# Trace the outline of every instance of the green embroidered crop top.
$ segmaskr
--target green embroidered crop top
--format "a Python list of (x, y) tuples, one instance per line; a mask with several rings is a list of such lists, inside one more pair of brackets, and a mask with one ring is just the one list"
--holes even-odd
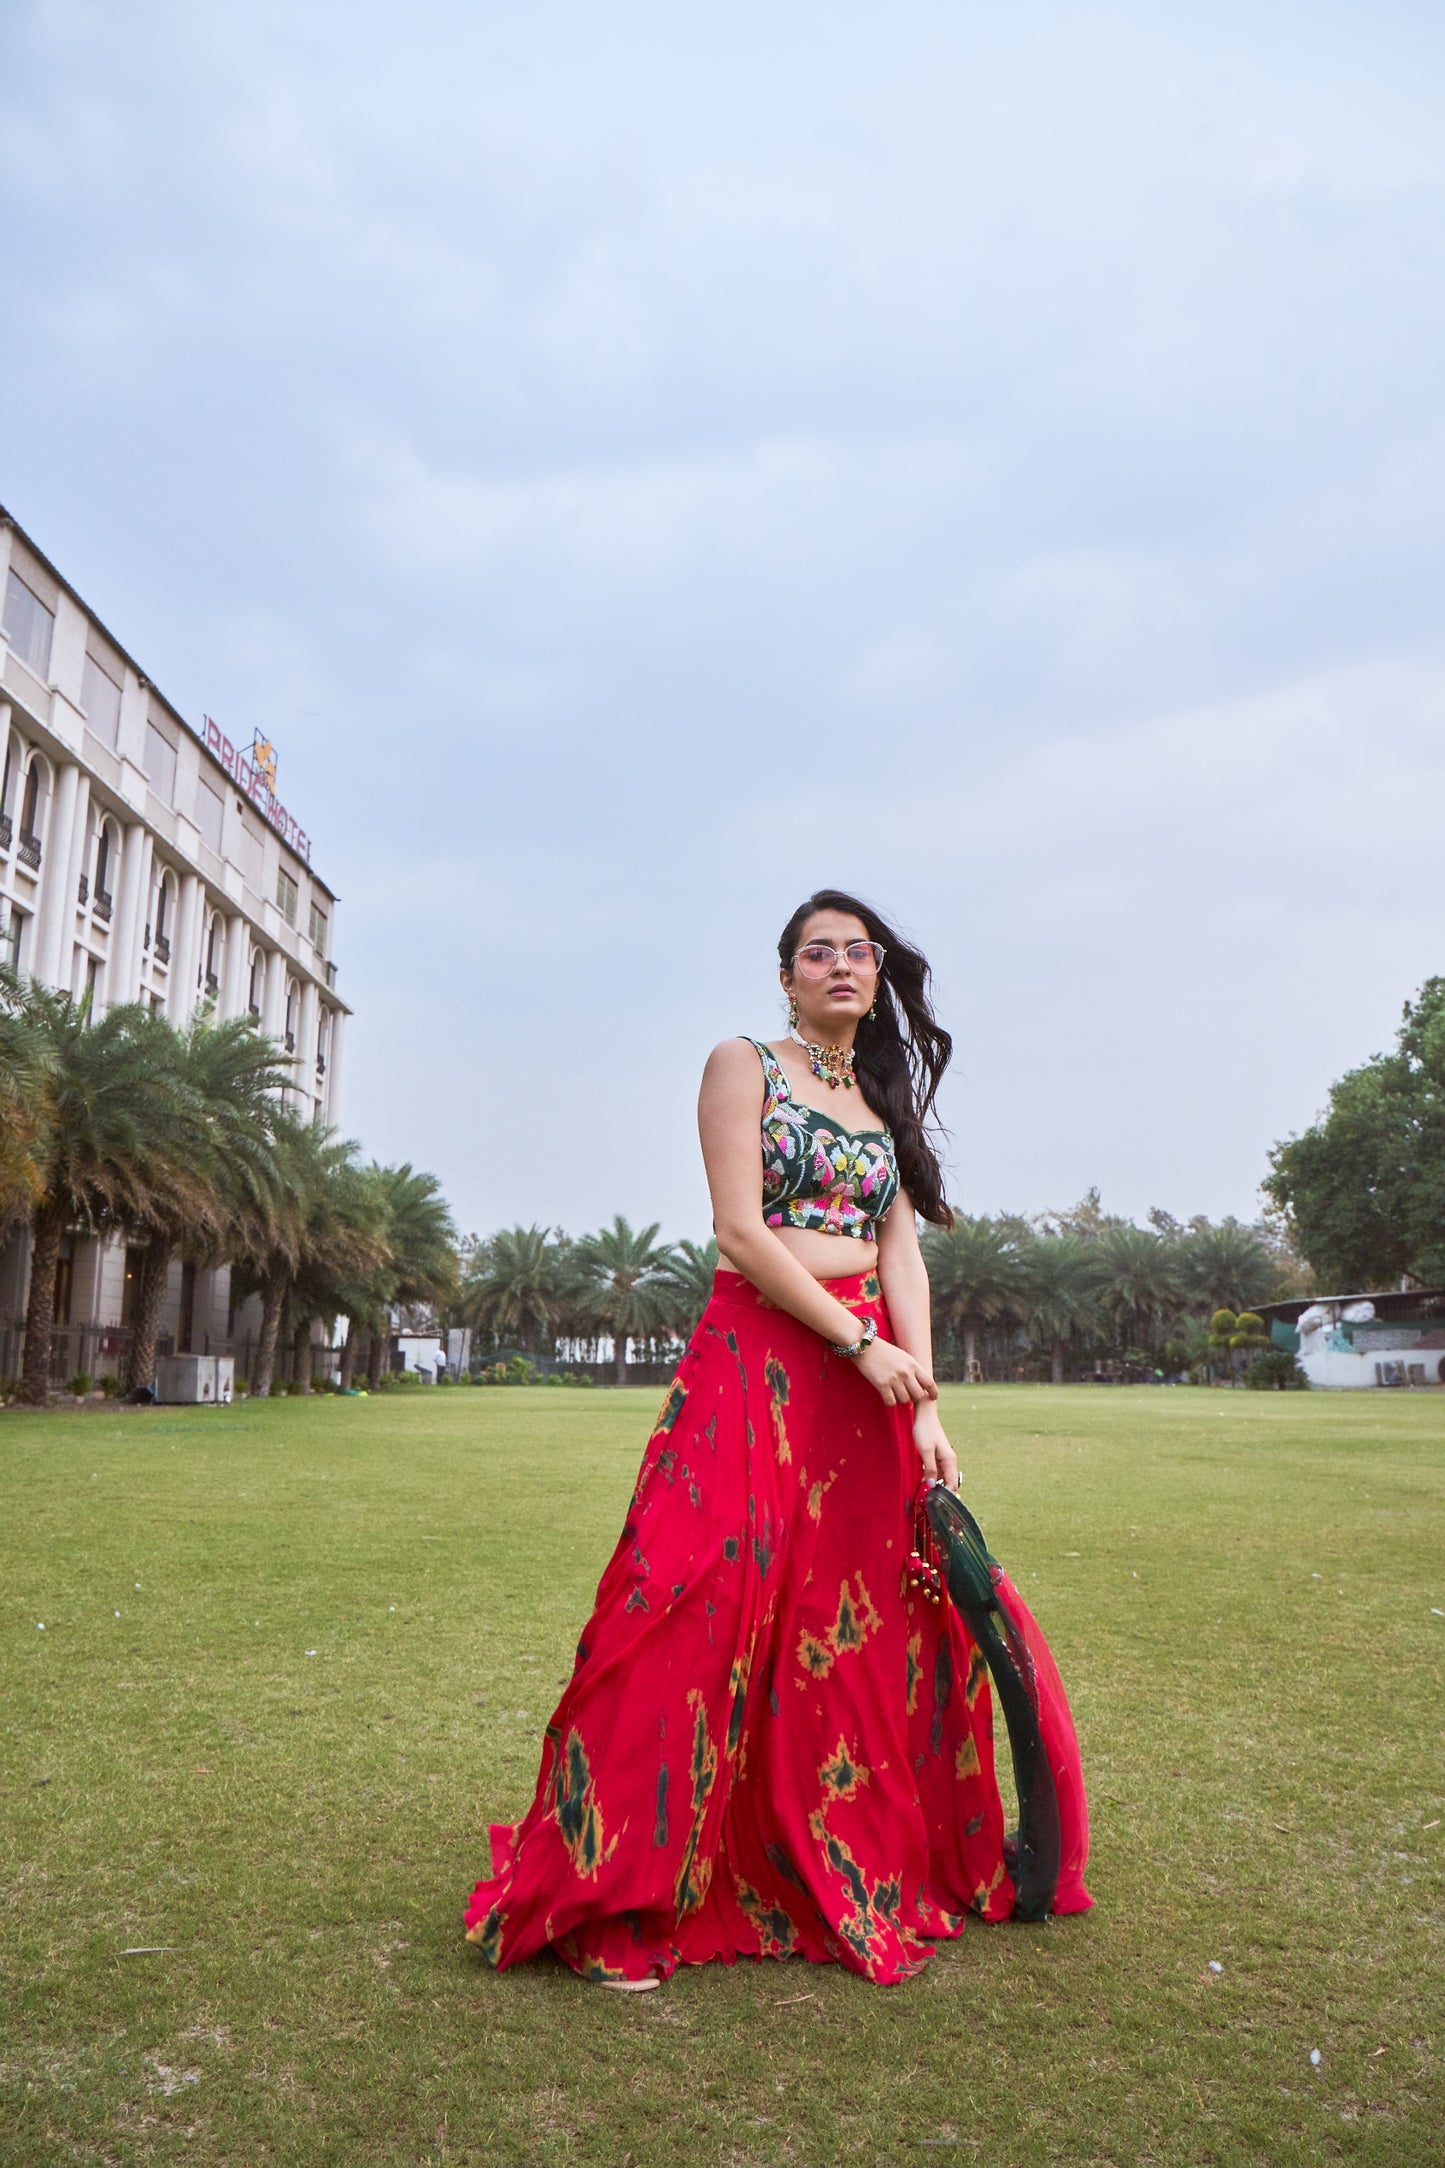
[(895, 1150), (889, 1130), (848, 1130), (835, 1126), (826, 1112), (795, 1101), (781, 1066), (766, 1045), (753, 1040), (764, 1070), (765, 1096), (762, 1114), (763, 1210), (766, 1225), (796, 1227), (872, 1240), (900, 1189)]

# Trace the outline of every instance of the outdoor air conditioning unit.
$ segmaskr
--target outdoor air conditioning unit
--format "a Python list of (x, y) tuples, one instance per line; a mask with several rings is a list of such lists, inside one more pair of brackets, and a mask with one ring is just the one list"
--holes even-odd
[[(156, 1397), (158, 1404), (214, 1404), (218, 1398), (218, 1358), (198, 1355), (177, 1355), (159, 1359), (156, 1366)], [(232, 1377), (234, 1367), (230, 1358), (225, 1358)], [(228, 1376), (226, 1393), (229, 1399), (231, 1380)]]

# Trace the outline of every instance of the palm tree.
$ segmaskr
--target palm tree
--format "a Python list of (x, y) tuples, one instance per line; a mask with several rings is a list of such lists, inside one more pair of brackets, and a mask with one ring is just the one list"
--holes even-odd
[(174, 1065), (169, 1027), (138, 1004), (117, 1005), (92, 1023), (88, 998), (79, 1000), (31, 980), (19, 997), (45, 1075), (45, 1133), (36, 1164), (42, 1185), (34, 1206), (21, 1396), (28, 1405), (43, 1405), (48, 1391), (57, 1269), (62, 1239), (72, 1225), (97, 1230), (138, 1223), (159, 1210), (184, 1211), (194, 1192), (167, 1153), (168, 1131), (174, 1111)]
[(348, 1317), (348, 1333), (341, 1360), (341, 1385), (350, 1386), (363, 1334), (368, 1342), (368, 1379), (374, 1388), (379, 1382), (387, 1317), (392, 1305), (443, 1304), (454, 1289), (457, 1272), (457, 1232), (435, 1176), (415, 1171), (409, 1163), (389, 1168), (372, 1161), (364, 1176), (380, 1208), (387, 1254), (384, 1264), (344, 1287), (337, 1313)]
[(319, 1124), (304, 1123), (288, 1112), (277, 1113), (273, 1134), (277, 1179), (274, 1191), (243, 1206), (234, 1229), (239, 1286), (260, 1292), (263, 1313), (250, 1383), (252, 1394), (262, 1398), (271, 1391), (280, 1330), (290, 1305), (294, 1322), (305, 1319), (307, 1348), (312, 1317), (338, 1314), (345, 1293), (354, 1281), (387, 1261), (383, 1215), (375, 1193), (356, 1164), (356, 1147)]
[(655, 1243), (660, 1222), (635, 1232), (625, 1218), (618, 1214), (611, 1226), (578, 1241), (575, 1255), (584, 1286), (587, 1307), (613, 1337), (617, 1384), (627, 1383), (627, 1350), (629, 1337), (649, 1335), (665, 1324), (668, 1304), (667, 1274), (673, 1259), (672, 1247)]
[(172, 1256), (178, 1249), (196, 1264), (215, 1263), (225, 1256), (232, 1225), (249, 1208), (265, 1211), (276, 1182), (272, 1126), (287, 1070), (278, 1062), (272, 1042), (257, 1031), (249, 1018), (217, 1023), (206, 1010), (183, 1033), (167, 1032), (169, 1113), (163, 1150), (174, 1177), (172, 1192), (155, 1196), (137, 1224), (144, 1240), (127, 1380), (133, 1393), (153, 1386), (159, 1326)]
[(1178, 1303), (1179, 1287), (1174, 1247), (1157, 1233), (1127, 1223), (1107, 1228), (1095, 1241), (1103, 1304), (1116, 1318), (1127, 1344), (1142, 1349), (1148, 1346), (1155, 1323), (1171, 1313)]
[(376, 1171), (359, 1165), (356, 1145), (315, 1124), (309, 1126), (308, 1148), (313, 1155), (297, 1251), (284, 1298), (293, 1338), (292, 1386), (303, 1393), (311, 1392), (312, 1324), (319, 1319), (330, 1323), (344, 1310), (357, 1285), (371, 1285), (384, 1276), (388, 1291), (395, 1283), (395, 1263), (389, 1240), (390, 1214), (384, 1185), (376, 1179)]
[(0, 967), (0, 1233), (16, 1219), (29, 1217), (44, 1188), (43, 1164), (49, 1121), (48, 1087), (54, 1068), (54, 1045), (30, 1011), (23, 983), (6, 968)]
[(1281, 1276), (1279, 1262), (1260, 1232), (1230, 1217), (1215, 1226), (1206, 1221), (1194, 1222), (1178, 1244), (1178, 1269), (1181, 1292), (1199, 1311), (1247, 1310), (1278, 1295)]
[(714, 1237), (702, 1245), (686, 1240), (678, 1242), (673, 1249), (672, 1261), (661, 1275), (661, 1283), (666, 1292), (669, 1313), (667, 1321), (683, 1340), (689, 1339), (710, 1299), (720, 1251)]
[(923, 1244), (932, 1293), (934, 1315), (944, 1327), (962, 1335), (966, 1372), (971, 1375), (977, 1359), (977, 1335), (991, 1325), (1022, 1320), (1028, 1310), (1028, 1269), (1019, 1221), (959, 1215), (949, 1229), (929, 1228)]
[(514, 1340), (526, 1349), (538, 1351), (555, 1332), (567, 1306), (570, 1245), (543, 1227), (502, 1229), (475, 1247), (454, 1307), (463, 1320), (496, 1340)]
[(1071, 1339), (1094, 1328), (1099, 1321), (1101, 1276), (1097, 1244), (1077, 1234), (1036, 1237), (1025, 1253), (1027, 1316), (1031, 1330), (1049, 1345), (1052, 1384), (1063, 1384), (1066, 1352)]

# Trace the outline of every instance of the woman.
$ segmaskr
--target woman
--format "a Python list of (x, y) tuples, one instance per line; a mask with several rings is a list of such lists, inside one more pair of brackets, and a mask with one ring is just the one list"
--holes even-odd
[[(985, 1665), (950, 1605), (931, 1603), (907, 1574), (919, 1482), (958, 1478), (931, 1371), (929, 1289), (914, 1218), (948, 1224), (941, 1169), (925, 1128), (952, 1044), (930, 1011), (927, 962), (851, 895), (822, 890), (793, 913), (778, 946), (791, 1035), (777, 1044), (732, 1039), (715, 1048), (705, 1068), (698, 1116), (721, 1256), (713, 1291), (649, 1441), (626, 1523), (579, 1645), (573, 1677), (547, 1730), (534, 1804), (519, 1825), (492, 1827), (493, 1877), (476, 1886), (467, 1934), (499, 1968), (553, 1946), (584, 1978), (615, 1988), (653, 1988), (681, 1962), (799, 1954), (893, 1983), (919, 1970), (935, 1940), (961, 1934), (966, 1911), (1004, 1919), (1013, 1904)], [(1043, 1715), (1050, 1758), (1073, 1748), (1061, 1691)], [(1069, 1856), (1083, 1866), (1082, 1793), (1065, 1796)], [(1090, 1902), (1076, 1871), (1060, 1887), (1058, 1910)]]

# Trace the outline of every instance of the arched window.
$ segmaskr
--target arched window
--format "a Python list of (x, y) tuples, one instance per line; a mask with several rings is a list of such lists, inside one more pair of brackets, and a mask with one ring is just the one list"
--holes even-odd
[(102, 815), (97, 830), (94, 866), (94, 877), (91, 905), (93, 918), (103, 923), (110, 923), (113, 909), (111, 885), (119, 853), (120, 838), (112, 823)]
[(287, 983), (285, 1017), (285, 1047), (288, 1054), (294, 1054), (296, 1050), (299, 1018), (299, 991), (295, 979), (288, 979)]
[(36, 872), (40, 869), (42, 856), (39, 830), (41, 817), (41, 793), (48, 781), (48, 772), (41, 756), (32, 752), (24, 781), (19, 828), (18, 859)]
[(316, 1073), (318, 1080), (324, 1079), (328, 1066), (332, 1029), (332, 1012), (323, 1006), (319, 1019), (316, 1064)]
[(264, 990), (265, 960), (264, 952), (259, 949), (253, 950), (249, 977), (248, 1004), (249, 1014), (258, 1020), (261, 1016)]
[(222, 916), (218, 912), (211, 915), (206, 949), (205, 972), (205, 989), (208, 995), (214, 997), (219, 993), (219, 973), (223, 944)]

